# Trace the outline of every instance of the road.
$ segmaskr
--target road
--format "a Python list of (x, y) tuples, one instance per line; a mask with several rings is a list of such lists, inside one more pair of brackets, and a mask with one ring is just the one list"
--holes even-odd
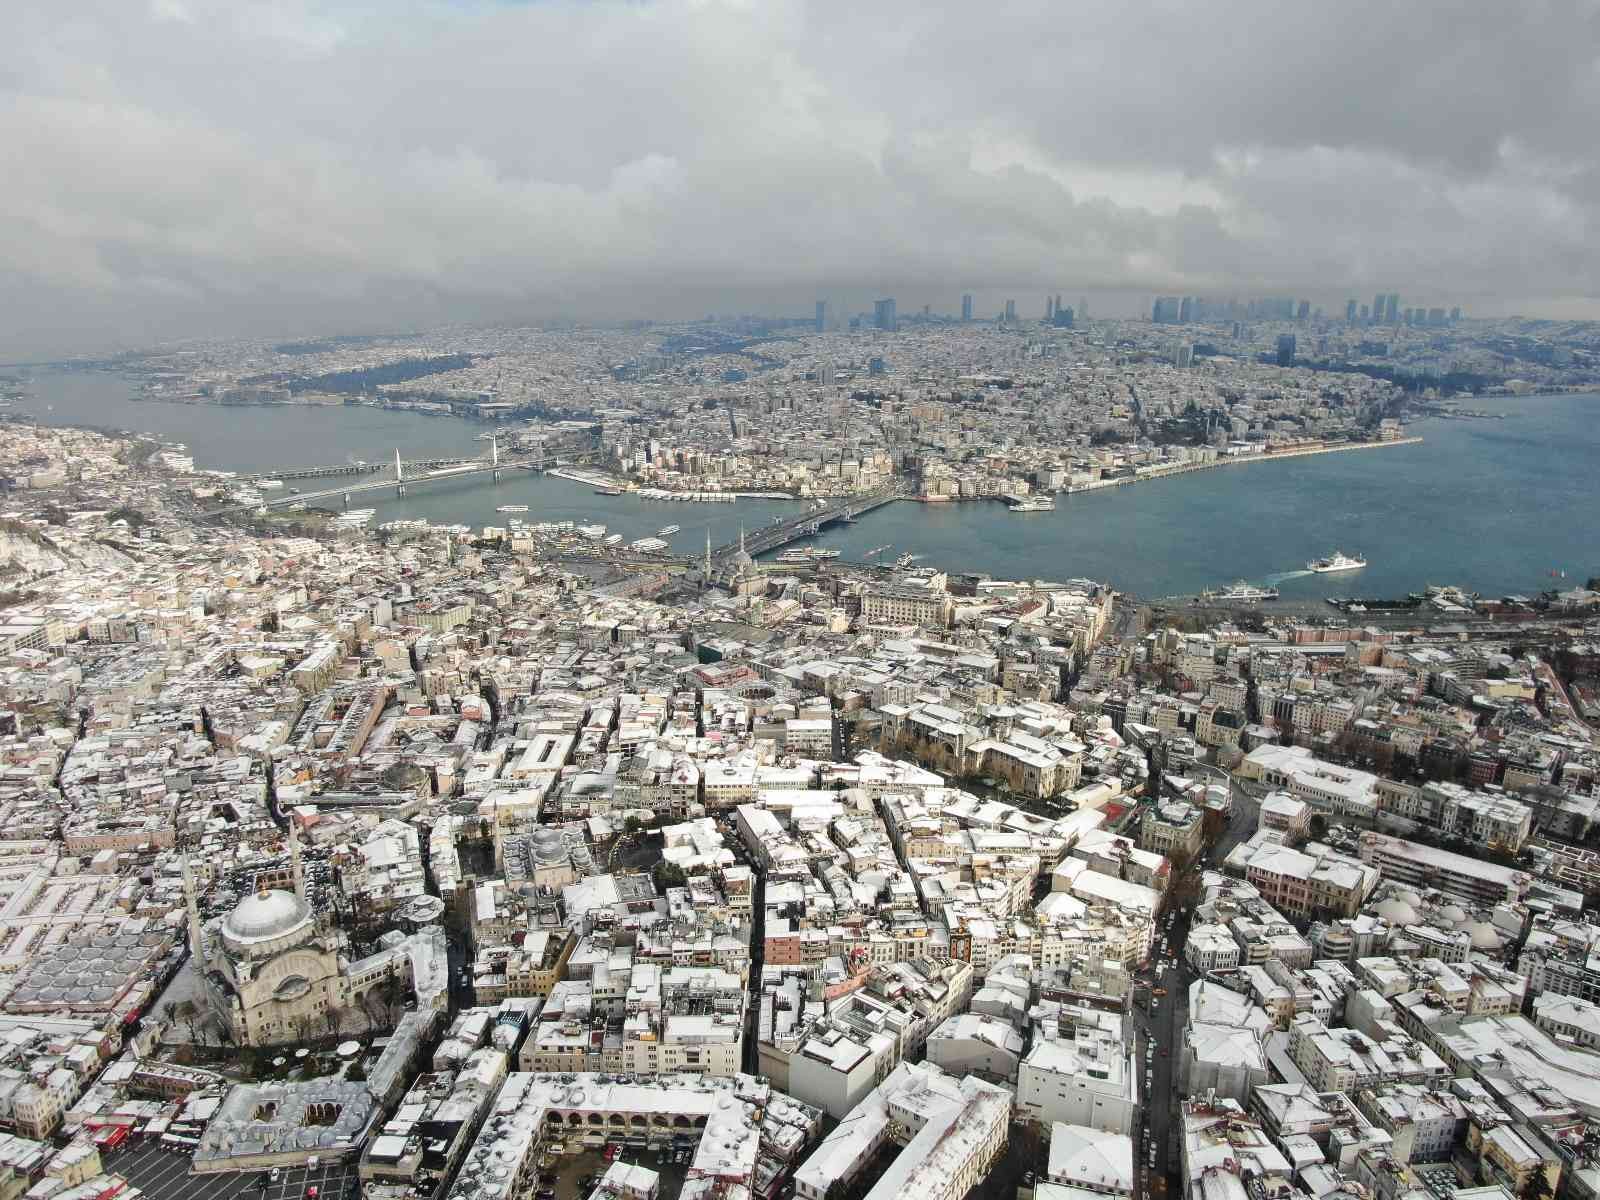
[(747, 860), (753, 871), (752, 905), (751, 920), (749, 993), (746, 1008), (745, 1047), (744, 1071), (748, 1074), (759, 1075), (758, 1024), (759, 1001), (761, 996), (764, 960), (765, 872), (753, 855)]
[(1207, 869), (1220, 870), (1229, 853), (1240, 843), (1249, 839), (1256, 832), (1259, 821), (1260, 798), (1236, 778), (1230, 778), (1231, 806), (1227, 827), (1217, 841), (1202, 854), (1202, 861)]
[[(1192, 908), (1165, 914), (1158, 929), (1150, 966), (1139, 979), (1166, 991), (1164, 998), (1140, 988), (1148, 1007), (1136, 1001), (1130, 1012), (1141, 1086), (1146, 1088), (1142, 1117), (1135, 1130), (1136, 1199), (1174, 1197), (1181, 1195), (1181, 1062), (1189, 987), (1198, 977), (1183, 960), (1182, 953), (1192, 918)], [(1259, 818), (1259, 799), (1239, 781), (1230, 777), (1231, 805), (1227, 824), (1215, 841), (1201, 852), (1199, 870), (1217, 870), (1233, 848), (1254, 834)]]

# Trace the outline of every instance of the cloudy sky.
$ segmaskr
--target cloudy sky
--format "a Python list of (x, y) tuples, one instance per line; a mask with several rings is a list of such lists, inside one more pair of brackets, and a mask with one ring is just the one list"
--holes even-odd
[(1047, 289), (1128, 308), (1154, 292), (1305, 295), (1326, 306), (1392, 289), (1407, 303), (1459, 303), (1470, 313), (1600, 317), (1600, 13), (1595, 3), (1329, 3), (1055, 0), (1034, 3), (692, 2), (406, 3), (401, 0), (10, 0), (0, 61), (0, 357), (112, 348), (190, 334), (283, 334), (569, 315), (629, 317), (739, 311), (804, 311), (820, 295), (854, 305), (881, 293), (951, 311), (963, 289), (1037, 310)]

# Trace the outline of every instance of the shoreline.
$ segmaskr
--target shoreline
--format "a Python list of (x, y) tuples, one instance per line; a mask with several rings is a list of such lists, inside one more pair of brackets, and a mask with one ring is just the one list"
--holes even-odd
[(1230, 466), (1238, 466), (1361, 450), (1372, 450), (1419, 444), (1425, 441), (1420, 435), (1384, 441), (1351, 443), (1282, 451), (1277, 453), (1233, 456), (1202, 463), (1192, 463), (1147, 472), (1063, 489), (1062, 494), (1079, 495), (1125, 485), (1175, 477), (1195, 472)]

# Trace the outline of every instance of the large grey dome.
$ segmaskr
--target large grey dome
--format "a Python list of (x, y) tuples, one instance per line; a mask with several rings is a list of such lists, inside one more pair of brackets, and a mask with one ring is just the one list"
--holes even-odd
[(547, 863), (563, 861), (567, 855), (564, 840), (558, 831), (545, 826), (534, 831), (531, 840), (534, 855), (541, 862)]
[(291, 892), (273, 889), (258, 891), (242, 900), (224, 920), (222, 929), (225, 937), (236, 943), (247, 944), (275, 939), (292, 932), (311, 921), (311, 912), (307, 903)]

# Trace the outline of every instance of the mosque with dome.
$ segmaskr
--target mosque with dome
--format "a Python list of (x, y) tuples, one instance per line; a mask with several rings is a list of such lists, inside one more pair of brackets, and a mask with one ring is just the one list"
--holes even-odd
[(219, 1016), (238, 1045), (261, 1045), (293, 1040), (306, 1029), (307, 1022), (349, 1005), (349, 990), (340, 971), (337, 951), (320, 935), (313, 912), (300, 893), (265, 888), (245, 897), (217, 926), (217, 936), (206, 939), (204, 979), (213, 1010)]
[(745, 534), (741, 527), (737, 550), (724, 558), (714, 560), (708, 532), (703, 564), (686, 577), (690, 582), (706, 588), (714, 587), (725, 590), (736, 597), (762, 596), (768, 588), (760, 567), (745, 546)]
[(202, 928), (186, 861), (185, 881), (189, 910), (191, 950), (201, 969), (204, 998), (235, 1044), (242, 1046), (274, 1045), (299, 1040), (323, 1025), (328, 1016), (358, 1004), (366, 992), (396, 977), (409, 985), (427, 1007), (442, 1003), (444, 976), (442, 929), (409, 936), (391, 933), (383, 950), (352, 963), (340, 955), (333, 933), (324, 929), (307, 901), (297, 839), (291, 836), (293, 891), (265, 887), (246, 896), (222, 919)]

